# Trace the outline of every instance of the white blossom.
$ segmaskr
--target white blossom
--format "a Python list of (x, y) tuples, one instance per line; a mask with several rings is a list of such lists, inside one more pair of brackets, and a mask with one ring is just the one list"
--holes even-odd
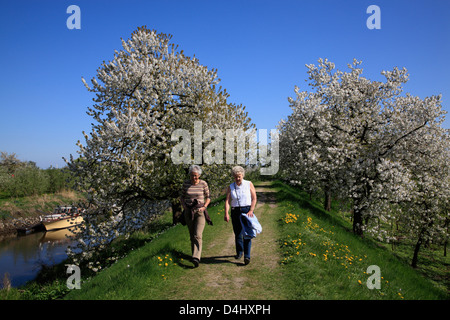
[[(253, 126), (243, 106), (227, 103), (228, 93), (217, 86), (219, 82), (216, 71), (200, 64), (198, 59), (188, 57), (172, 43), (170, 35), (160, 34), (142, 27), (133, 33), (130, 40), (122, 40), (122, 50), (115, 50), (113, 60), (102, 63), (90, 85), (82, 78), (85, 87), (95, 95), (93, 106), (88, 108), (88, 113), (94, 120), (90, 134), (83, 133), (86, 142), (78, 142), (79, 156), (76, 160), (71, 154), (68, 166), (78, 180), (78, 187), (88, 193), (90, 206), (84, 217), (85, 223), (80, 227), (79, 242), (86, 258), (90, 257), (88, 252), (103, 248), (120, 235), (127, 235), (146, 226), (153, 217), (164, 211), (179, 194), (182, 183), (187, 177), (185, 166), (172, 164), (169, 154), (174, 144), (171, 140), (171, 132), (178, 128), (193, 130), (193, 121), (206, 119), (205, 126), (221, 128), (240, 128), (247, 129)], [(203, 168), (210, 182), (210, 189), (215, 190), (230, 176), (228, 166), (211, 165)]]
[(309, 191), (319, 190), (328, 191), (340, 197), (350, 199), (352, 204), (354, 231), (359, 234), (368, 231), (380, 238), (389, 238), (389, 232), (380, 228), (378, 221), (408, 220), (412, 230), (425, 230), (427, 234), (433, 233), (433, 229), (443, 233), (443, 223), (437, 221), (447, 216), (449, 181), (449, 134), (441, 126), (445, 113), (441, 108), (441, 95), (422, 98), (402, 93), (402, 85), (407, 82), (409, 77), (406, 69), (395, 68), (391, 71), (383, 71), (386, 82), (371, 81), (362, 76), (361, 62), (355, 59), (349, 66), (350, 72), (343, 72), (335, 69), (335, 65), (327, 60), (319, 59), (318, 65), (307, 65), (311, 92), (302, 91), (295, 86), (295, 98), (287, 98), (293, 113), (280, 123), (280, 167), (284, 175), (290, 179), (302, 181)]

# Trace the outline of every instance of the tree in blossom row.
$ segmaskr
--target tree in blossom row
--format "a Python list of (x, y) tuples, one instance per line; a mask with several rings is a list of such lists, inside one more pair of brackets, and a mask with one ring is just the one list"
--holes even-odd
[(409, 80), (406, 68), (382, 72), (385, 82), (372, 81), (362, 76), (361, 61), (354, 60), (348, 67), (350, 71), (344, 72), (336, 69), (335, 64), (327, 60), (319, 59), (317, 65), (307, 65), (310, 91), (301, 91), (296, 85), (295, 96), (288, 99), (293, 113), (279, 123), (280, 137), (280, 169), (285, 177), (295, 183), (302, 184), (308, 191), (321, 190), (325, 196), (325, 208), (329, 211), (331, 195), (347, 199), (351, 202), (354, 234), (362, 235), (366, 231), (382, 239), (392, 239), (391, 229), (383, 227), (393, 220), (402, 222), (408, 226), (407, 230), (416, 240), (416, 248), (412, 264), (416, 266), (418, 253), (422, 243), (430, 239), (447, 237), (448, 213), (450, 191), (449, 174), (449, 131), (442, 127), (445, 113), (441, 106), (441, 95), (436, 95), (422, 99), (408, 93), (403, 94), (402, 86)]
[[(90, 206), (79, 234), (79, 244), (84, 257), (88, 258), (97, 250), (106, 246), (118, 236), (126, 235), (141, 228), (170, 204), (175, 212), (181, 209), (178, 200), (182, 183), (187, 177), (187, 164), (174, 164), (169, 154), (176, 142), (171, 140), (171, 134), (176, 129), (187, 129), (193, 134), (194, 121), (203, 121), (203, 130), (229, 128), (246, 130), (254, 127), (244, 107), (227, 102), (229, 94), (219, 86), (220, 81), (216, 70), (201, 65), (198, 59), (186, 56), (171, 40), (172, 36), (141, 27), (131, 35), (129, 41), (122, 40), (122, 49), (115, 52), (113, 60), (103, 62), (90, 84), (82, 79), (89, 92), (95, 94), (94, 105), (88, 108), (88, 113), (94, 120), (90, 134), (84, 133), (85, 143), (78, 141), (79, 157), (75, 158), (71, 155), (67, 162), (78, 183), (78, 188), (86, 190), (89, 196)], [(203, 177), (207, 177), (212, 194), (220, 188), (230, 176), (230, 165), (222, 164), (203, 165)]]

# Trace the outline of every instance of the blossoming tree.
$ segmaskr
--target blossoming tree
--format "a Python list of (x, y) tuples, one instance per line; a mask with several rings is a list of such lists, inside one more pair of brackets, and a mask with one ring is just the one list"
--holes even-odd
[[(284, 172), (296, 181), (307, 180), (314, 186), (330, 193), (351, 199), (353, 215), (353, 232), (361, 236), (373, 218), (390, 219), (389, 205), (395, 203), (404, 203), (412, 199), (411, 191), (414, 187), (413, 170), (418, 170), (426, 165), (425, 157), (431, 161), (431, 154), (438, 150), (448, 154), (448, 149), (442, 148), (442, 140), (448, 139), (448, 133), (440, 127), (445, 113), (441, 108), (441, 96), (434, 96), (423, 99), (407, 94), (402, 96), (402, 85), (408, 81), (407, 70), (395, 68), (391, 71), (382, 71), (386, 82), (372, 81), (361, 76), (363, 71), (359, 66), (362, 62), (355, 60), (349, 66), (350, 72), (339, 71), (331, 61), (319, 59), (319, 66), (307, 65), (311, 92), (301, 92), (299, 88), (295, 87), (296, 99), (289, 98), (292, 114), (284, 121), (280, 122), (280, 162)], [(422, 137), (427, 137), (428, 148), (424, 149)], [(372, 228), (379, 236), (384, 232), (380, 229)], [(417, 157), (410, 157), (413, 152)]]
[[(87, 109), (94, 121), (90, 135), (84, 133), (85, 143), (78, 142), (79, 156), (76, 160), (71, 154), (68, 166), (78, 180), (79, 188), (88, 191), (91, 206), (84, 218), (86, 223), (81, 227), (80, 242), (84, 256), (88, 257), (92, 250), (104, 247), (119, 235), (126, 235), (142, 227), (155, 215), (162, 212), (172, 202), (176, 202), (182, 182), (187, 178), (186, 165), (174, 165), (169, 155), (174, 144), (171, 140), (171, 133), (176, 129), (193, 130), (193, 122), (197, 120), (204, 121), (207, 128), (241, 128), (245, 130), (253, 127), (243, 106), (227, 103), (228, 93), (218, 86), (217, 70), (211, 70), (200, 64), (198, 59), (187, 56), (170, 42), (171, 36), (141, 27), (132, 34), (129, 40), (122, 40), (122, 50), (116, 51), (111, 61), (102, 63), (90, 85), (82, 78), (87, 89), (96, 95), (93, 106)], [(212, 190), (220, 187), (220, 179), (229, 174), (229, 165), (212, 165), (203, 167)]]
[(436, 128), (417, 136), (414, 144), (416, 148), (407, 154), (403, 161), (410, 174), (410, 178), (409, 199), (398, 206), (396, 211), (398, 215), (396, 218), (404, 227), (401, 233), (415, 242), (414, 251), (411, 263), (413, 267), (417, 267), (419, 252), (423, 244), (438, 243), (445, 244), (448, 237), (448, 224), (450, 216), (450, 142), (448, 131), (441, 128)]

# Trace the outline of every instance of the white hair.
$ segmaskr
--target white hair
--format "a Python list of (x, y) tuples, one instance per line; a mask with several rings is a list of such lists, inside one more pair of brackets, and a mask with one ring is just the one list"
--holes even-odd
[(238, 174), (243, 174), (241, 175), (245, 176), (245, 171), (243, 167), (239, 166), (236, 166), (232, 168), (232, 172), (233, 176), (237, 175)]
[(191, 165), (189, 168), (189, 174), (193, 173), (191, 172), (197, 172), (200, 176), (202, 172), (202, 171), (201, 167), (197, 165)]

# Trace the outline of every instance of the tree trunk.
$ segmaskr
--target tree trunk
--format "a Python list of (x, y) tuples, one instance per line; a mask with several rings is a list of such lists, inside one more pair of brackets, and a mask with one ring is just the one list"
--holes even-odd
[(363, 235), (363, 224), (362, 213), (359, 209), (357, 210), (354, 209), (353, 212), (353, 233), (362, 237)]
[(327, 211), (331, 211), (331, 195), (329, 192), (325, 194), (324, 205), (324, 209)]
[[(448, 236), (446, 236), (444, 243), (444, 252), (443, 254), (445, 258), (447, 255), (447, 250)], [(448, 233), (449, 219), (447, 218), (446, 217), (446, 221), (445, 225), (447, 230), (447, 235)]]
[(171, 201), (172, 212), (173, 216), (173, 225), (177, 224), (178, 223), (182, 213), (182, 209), (180, 201), (177, 199), (175, 199)]
[(448, 242), (447, 237), (444, 243), (444, 251), (443, 256), (446, 257), (447, 255), (447, 244)]
[(413, 268), (417, 268), (418, 254), (423, 241), (422, 236), (423, 238), (423, 228), (421, 232), (420, 232), (418, 240), (415, 246), (413, 257), (411, 265)]
[(330, 210), (331, 212), (331, 191), (329, 186), (328, 185), (325, 187), (324, 194), (325, 192), (324, 199), (324, 209), (329, 212)]

